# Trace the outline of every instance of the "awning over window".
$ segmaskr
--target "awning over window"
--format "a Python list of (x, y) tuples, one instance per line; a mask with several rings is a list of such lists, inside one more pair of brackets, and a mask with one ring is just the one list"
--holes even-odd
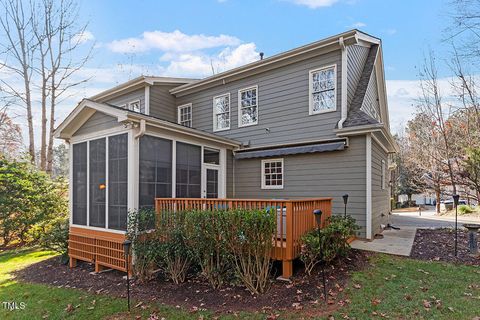
[(271, 157), (289, 155), (298, 154), (313, 153), (344, 150), (345, 148), (345, 141), (337, 141), (328, 143), (305, 145), (301, 146), (283, 147), (273, 149), (245, 151), (238, 151), (235, 155), (235, 159), (243, 159), (256, 158)]

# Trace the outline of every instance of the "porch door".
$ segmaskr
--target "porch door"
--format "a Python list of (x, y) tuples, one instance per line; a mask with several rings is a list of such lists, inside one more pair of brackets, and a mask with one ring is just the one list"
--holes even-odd
[(204, 182), (202, 188), (202, 197), (205, 198), (218, 198), (219, 186), (219, 170), (218, 166), (212, 165), (204, 165), (204, 176), (205, 178), (203, 182)]

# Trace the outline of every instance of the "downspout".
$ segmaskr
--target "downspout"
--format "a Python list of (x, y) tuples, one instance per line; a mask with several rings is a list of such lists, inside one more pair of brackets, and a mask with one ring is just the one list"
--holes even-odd
[(135, 140), (141, 137), (145, 134), (146, 130), (146, 121), (143, 119), (141, 119), (140, 122), (140, 129), (139, 131), (134, 137)]
[(339, 43), (341, 50), (341, 62), (342, 66), (341, 71), (341, 118), (338, 123), (338, 129), (343, 129), (343, 124), (347, 118), (347, 112), (348, 114), (347, 105), (347, 91), (348, 87), (347, 78), (347, 64), (348, 66), (347, 57), (347, 52), (343, 37), (339, 37)]

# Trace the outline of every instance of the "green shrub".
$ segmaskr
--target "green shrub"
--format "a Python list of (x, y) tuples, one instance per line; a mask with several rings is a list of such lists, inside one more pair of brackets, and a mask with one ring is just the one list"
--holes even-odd
[(49, 221), (58, 217), (66, 217), (68, 212), (67, 205), (67, 185), (64, 179), (53, 180), (45, 173), (36, 168), (28, 162), (14, 161), (9, 161), (0, 156), (0, 235), (4, 246), (8, 246), (11, 242), (18, 242), (23, 244), (32, 240), (32, 229)]
[(231, 256), (227, 249), (225, 233), (225, 229), (226, 221), (229, 217), (230, 212), (220, 210), (218, 211), (203, 211), (193, 210), (185, 212), (185, 219), (188, 241), (188, 245), (191, 249), (192, 256), (197, 264), (199, 265), (203, 275), (213, 288), (218, 288), (224, 283), (228, 276), (228, 272), (231, 266)]
[(313, 230), (302, 237), (302, 243), (300, 259), (304, 262), (306, 272), (310, 275), (312, 270), (319, 262), (323, 261), (328, 264), (338, 257), (346, 256), (350, 250), (350, 246), (347, 242), (348, 238), (355, 235), (355, 233), (358, 228), (353, 218), (349, 216), (345, 218), (342, 216), (335, 216), (330, 217), (325, 228), (318, 230)]
[(58, 217), (54, 219), (44, 222), (40, 224), (36, 225), (32, 231), (32, 236), (37, 239), (40, 246), (46, 249), (52, 250), (57, 252), (61, 254), (61, 261), (65, 264), (68, 260), (68, 248), (69, 226), (69, 221), (67, 217)]
[(466, 214), (470, 214), (474, 212), (474, 209), (468, 205), (459, 205), (458, 208), (458, 213), (462, 215)]
[(225, 227), (226, 244), (229, 251), (233, 258), (236, 276), (239, 278), (249, 291), (256, 294), (265, 292), (268, 285), (269, 275), (271, 269), (270, 258), (270, 253), (272, 249), (272, 239), (274, 236), (276, 228), (276, 214), (272, 214), (264, 210), (243, 210), (239, 209), (228, 212), (228, 216)]
[(169, 219), (161, 219), (157, 223), (156, 231), (157, 239), (159, 239), (158, 246), (157, 264), (162, 270), (167, 277), (177, 284), (185, 281), (189, 269), (192, 263), (192, 249), (187, 244), (187, 237), (184, 212), (177, 212), (177, 213), (169, 215)]
[(132, 241), (132, 250), (134, 257), (134, 261), (133, 270), (135, 274), (142, 283), (153, 278), (153, 272), (156, 268), (156, 262), (158, 261), (159, 251), (159, 242), (154, 232), (148, 233), (154, 227), (155, 215), (155, 211), (151, 209), (141, 209), (139, 210), (132, 210), (128, 213), (127, 222), (127, 238)]

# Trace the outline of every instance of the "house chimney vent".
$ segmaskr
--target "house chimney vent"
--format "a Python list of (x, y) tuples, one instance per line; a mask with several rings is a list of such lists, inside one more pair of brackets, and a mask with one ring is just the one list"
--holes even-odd
[(260, 52), (259, 54), (260, 56), (260, 60), (263, 60), (264, 54), (264, 52)]

